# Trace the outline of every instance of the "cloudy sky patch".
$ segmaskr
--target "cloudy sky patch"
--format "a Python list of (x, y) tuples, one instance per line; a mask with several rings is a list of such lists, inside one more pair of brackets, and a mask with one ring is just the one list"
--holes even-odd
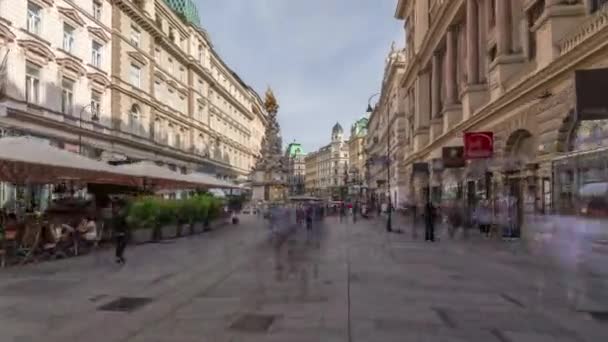
[(216, 49), (225, 60), (245, 81), (262, 95), (268, 85), (273, 87), (281, 106), (279, 117), (285, 145), (294, 140), (303, 143), (306, 151), (311, 151), (329, 142), (332, 125), (338, 120), (346, 130), (358, 118), (364, 115), (368, 97), (379, 90), (386, 56), (394, 39), (402, 47), (403, 35), (402, 23), (393, 18), (396, 3), (392, 0), (197, 0), (203, 26), (209, 33)]

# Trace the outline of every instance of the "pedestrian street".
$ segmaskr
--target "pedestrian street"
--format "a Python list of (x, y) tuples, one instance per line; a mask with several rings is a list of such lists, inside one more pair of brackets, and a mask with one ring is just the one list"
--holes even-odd
[(57, 341), (152, 342), (213, 342), (282, 341), (307, 342), (478, 341), (507, 342), (550, 341), (605, 341), (608, 334), (608, 310), (607, 273), (597, 263), (597, 255), (586, 257), (572, 265), (566, 258), (555, 258), (549, 251), (531, 250), (522, 243), (483, 239), (473, 232), (466, 238), (458, 235), (451, 239), (438, 227), (436, 243), (424, 242), (424, 233), (414, 231), (406, 221), (395, 219), (394, 224), (402, 230), (402, 234), (387, 234), (383, 219), (370, 220), (332, 217), (314, 223), (310, 233), (302, 226), (283, 238), (271, 238), (264, 220), (256, 216), (242, 216), (240, 224), (223, 226), (203, 235), (127, 248), (127, 265), (115, 265), (110, 249), (81, 257), (4, 269), (0, 275), (0, 329), (3, 342)]

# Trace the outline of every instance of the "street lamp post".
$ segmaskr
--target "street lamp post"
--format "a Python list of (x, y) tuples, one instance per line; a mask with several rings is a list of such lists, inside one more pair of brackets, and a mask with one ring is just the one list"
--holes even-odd
[[(386, 157), (387, 179), (387, 188), (388, 196), (387, 219), (387, 224), (386, 229), (388, 233), (392, 232), (392, 211), (391, 188), (390, 165), (390, 118), (390, 113), (388, 105), (386, 109), (387, 121), (387, 153)], [(374, 111), (371, 105), (371, 100), (376, 96), (380, 95), (380, 93), (376, 93), (371, 96), (368, 100), (368, 105), (367, 112), (370, 113)]]
[(93, 103), (91, 103), (81, 108), (79, 115), (79, 131), (78, 138), (79, 148), (78, 152), (80, 156), (82, 153), (82, 116), (85, 109), (90, 108), (92, 112), (92, 114), (91, 120), (94, 121), (98, 121), (99, 119), (96, 112), (93, 112), (94, 111), (93, 107)]

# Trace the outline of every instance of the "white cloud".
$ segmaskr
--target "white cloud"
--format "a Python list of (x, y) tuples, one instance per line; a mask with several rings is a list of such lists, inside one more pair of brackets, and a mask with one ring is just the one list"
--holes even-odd
[(338, 120), (346, 129), (364, 113), (368, 96), (379, 89), (384, 67), (384, 61), (392, 40), (402, 41), (404, 36), (401, 23), (392, 18), (396, 1), (359, 0), (320, 0), (298, 1), (274, 0), (199, 0), (203, 24), (210, 33), (216, 47), (229, 64), (249, 83), (261, 92), (270, 84), (274, 88), (281, 105), (279, 116), (285, 143), (296, 139), (305, 144), (305, 150), (311, 151), (328, 142), (331, 128)]

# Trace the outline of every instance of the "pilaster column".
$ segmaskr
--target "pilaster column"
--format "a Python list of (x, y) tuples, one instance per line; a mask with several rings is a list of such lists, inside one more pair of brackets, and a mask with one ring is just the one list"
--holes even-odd
[(447, 60), (446, 73), (446, 81), (447, 93), (446, 99), (447, 104), (454, 104), (458, 102), (457, 85), (457, 70), (456, 66), (457, 60), (457, 36), (455, 27), (450, 27), (447, 32), (446, 36), (447, 46), (447, 52), (446, 56)]
[(466, 18), (467, 36), (466, 40), (467, 44), (467, 76), (468, 74), (467, 84), (479, 84), (479, 48), (478, 7), (477, 0), (467, 0), (466, 7)]
[(500, 0), (496, 2), (496, 29), (497, 51), (498, 55), (507, 55), (511, 54), (512, 46), (512, 35), (511, 4), (511, 0)]
[(440, 101), (441, 91), (440, 93), (441, 86), (440, 82), (441, 62), (440, 56), (438, 52), (435, 52), (432, 57), (431, 94), (431, 118), (437, 118), (440, 114)]

